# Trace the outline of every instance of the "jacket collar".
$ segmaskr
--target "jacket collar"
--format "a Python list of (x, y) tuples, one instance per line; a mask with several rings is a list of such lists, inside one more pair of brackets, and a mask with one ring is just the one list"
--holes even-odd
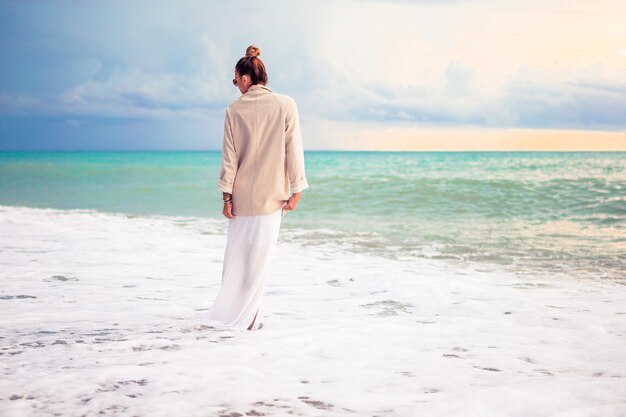
[(265, 90), (269, 92), (272, 92), (272, 90), (268, 87), (264, 85), (260, 84), (253, 84), (255, 85), (251, 85), (246, 92), (246, 94), (249, 92), (259, 91), (263, 91)]

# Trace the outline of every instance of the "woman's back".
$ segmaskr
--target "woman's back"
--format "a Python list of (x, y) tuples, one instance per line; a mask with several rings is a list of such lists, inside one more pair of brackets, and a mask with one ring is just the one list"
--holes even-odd
[(263, 85), (256, 84), (249, 87), (244, 94), (228, 106), (225, 119), (223, 157), (219, 183), (221, 189), (230, 188), (233, 196), (233, 215), (257, 215), (271, 213), (281, 208), (292, 192), (298, 192), (308, 187), (304, 169), (304, 159), (297, 107), (294, 100), (285, 95), (273, 93), (271, 89)]

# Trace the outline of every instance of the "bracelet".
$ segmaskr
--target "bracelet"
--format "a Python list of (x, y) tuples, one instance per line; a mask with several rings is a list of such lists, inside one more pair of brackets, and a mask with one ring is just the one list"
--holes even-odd
[(228, 200), (223, 200), (224, 203), (232, 203), (232, 198)]

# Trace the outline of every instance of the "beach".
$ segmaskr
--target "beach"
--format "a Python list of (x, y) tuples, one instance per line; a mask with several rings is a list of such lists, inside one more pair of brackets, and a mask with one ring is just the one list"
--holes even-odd
[(463, 269), (442, 259), (396, 259), (352, 251), (330, 240), (317, 246), (281, 237), (261, 309), (262, 330), (247, 332), (220, 330), (196, 324), (218, 292), (227, 220), (186, 216), (135, 215), (86, 210), (0, 206), (1, 355), (0, 411), (3, 416), (327, 416), (483, 416), (617, 417), (626, 415), (625, 287), (620, 281), (553, 274), (522, 274), (469, 262)]
[(0, 1), (0, 403), (2, 417), (626, 417), (626, 15), (625, 1), (517, 2), (362, 0), (317, 2), (213, 1), (33, 1)]

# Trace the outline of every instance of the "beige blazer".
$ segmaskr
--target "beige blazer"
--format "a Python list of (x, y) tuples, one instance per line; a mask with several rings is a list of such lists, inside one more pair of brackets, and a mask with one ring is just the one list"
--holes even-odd
[(280, 209), (294, 192), (299, 192), (309, 187), (305, 174), (304, 155), (297, 106), (293, 99), (285, 95), (275, 93), (269, 88), (261, 84), (251, 85), (244, 94), (228, 106), (226, 110), (220, 174), (218, 189), (233, 194), (233, 215), (259, 215), (272, 213)]

